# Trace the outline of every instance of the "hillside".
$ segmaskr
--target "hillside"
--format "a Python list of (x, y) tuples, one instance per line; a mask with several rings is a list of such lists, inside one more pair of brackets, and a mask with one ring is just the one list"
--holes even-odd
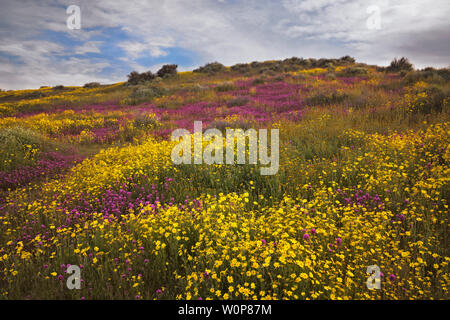
[[(176, 67), (166, 66), (157, 73), (131, 73), (127, 82), (105, 85), (90, 83), (82, 87), (44, 87), (36, 90), (0, 91), (0, 297), (7, 299), (289, 299), (449, 299), (448, 202), (450, 195), (450, 69), (414, 70), (407, 60), (394, 60), (389, 67), (366, 65), (347, 56), (339, 59), (292, 59), (238, 64), (230, 67), (213, 62), (190, 72), (176, 72)], [(227, 129), (279, 129), (279, 169), (274, 175), (261, 175), (261, 164), (173, 164), (171, 152), (177, 142), (171, 141), (172, 131), (183, 128), (193, 133), (194, 121), (202, 121), (203, 130), (215, 128), (225, 133)], [(69, 265), (82, 266), (82, 289), (65, 290)], [(372, 265), (380, 266), (382, 290), (368, 290), (366, 269)]]

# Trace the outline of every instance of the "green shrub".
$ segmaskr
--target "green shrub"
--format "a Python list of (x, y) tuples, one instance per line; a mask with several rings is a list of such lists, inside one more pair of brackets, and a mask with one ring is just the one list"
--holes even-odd
[(300, 67), (303, 66), (305, 66), (305, 59), (296, 57), (292, 57), (290, 58), (284, 59), (283, 62), (284, 65)]
[(135, 72), (137, 71), (133, 71), (127, 76), (128, 78), (128, 83), (132, 85), (136, 85), (151, 81), (157, 77), (150, 71), (145, 72), (141, 73)]
[(143, 87), (139, 87), (135, 88), (131, 94), (127, 97), (124, 99), (123, 103), (129, 105), (136, 105), (145, 102), (150, 102), (155, 98), (160, 97), (166, 94), (167, 90), (163, 88), (156, 86), (145, 86)]
[(39, 153), (43, 151), (47, 151), (54, 150), (56, 146), (52, 141), (40, 134), (28, 128), (16, 127), (11, 128), (6, 128), (0, 129), (0, 171), (7, 171), (15, 169), (22, 166), (31, 164), (36, 160)]
[(134, 126), (139, 129), (147, 129), (145, 130), (156, 128), (160, 126), (160, 122), (159, 122), (157, 117), (153, 114), (148, 114), (144, 115), (139, 115), (135, 117), (134, 122)]
[(173, 76), (177, 74), (177, 69), (178, 65), (174, 64), (166, 64), (168, 65), (163, 65), (157, 72), (157, 76), (163, 78)]
[(245, 63), (240, 63), (238, 64), (234, 64), (236, 65), (231, 66), (230, 70), (233, 72), (240, 73), (247, 73), (251, 71), (251, 69), (252, 69), (250, 65)]
[(363, 76), (368, 75), (368, 71), (366, 68), (360, 67), (348, 67), (337, 73), (339, 74), (336, 75), (343, 77), (344, 77)]
[(218, 120), (215, 120), (210, 123), (207, 127), (207, 129), (214, 128), (219, 130), (223, 133), (225, 133), (227, 128), (240, 129), (244, 130), (245, 131), (249, 129), (254, 127), (254, 124), (250, 121), (248, 121), (244, 119), (238, 119), (233, 121), (229, 121), (222, 119)]
[(307, 98), (306, 100), (306, 104), (309, 105), (327, 105), (341, 103), (346, 100), (349, 96), (346, 93), (342, 92), (330, 91), (332, 92), (319, 92), (315, 93)]
[(215, 87), (218, 92), (222, 92), (231, 91), (235, 89), (235, 88), (234, 84), (231, 82), (225, 82), (221, 84)]
[(101, 86), (102, 85), (98, 82), (89, 82), (91, 83), (87, 83), (82, 87), (87, 88), (96, 88)]
[(407, 58), (403, 57), (399, 59), (395, 58), (394, 59), (386, 69), (387, 72), (399, 72), (403, 70), (408, 71), (409, 71), (413, 70), (413, 66), (409, 61)]
[(348, 64), (352, 64), (356, 62), (354, 58), (348, 55), (341, 57), (339, 60), (340, 63)]
[(443, 109), (444, 101), (449, 99), (450, 95), (450, 90), (437, 85), (425, 86), (416, 85), (408, 90), (408, 92), (406, 95), (407, 107), (409, 112), (415, 114), (420, 113), (425, 114), (429, 114), (433, 112), (441, 112)]
[(203, 66), (193, 70), (193, 72), (198, 73), (214, 74), (217, 73), (226, 71), (226, 67), (222, 64), (218, 62), (211, 62), (213, 63), (209, 63)]

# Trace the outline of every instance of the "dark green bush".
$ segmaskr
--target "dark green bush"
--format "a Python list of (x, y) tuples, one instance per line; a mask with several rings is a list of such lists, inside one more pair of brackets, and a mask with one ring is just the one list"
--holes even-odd
[(352, 64), (356, 62), (354, 58), (348, 55), (344, 56), (339, 59), (339, 62), (343, 63), (347, 63)]
[(238, 64), (234, 64), (236, 65), (231, 66), (230, 70), (233, 72), (240, 73), (247, 73), (251, 71), (251, 69), (252, 69), (250, 65), (245, 63), (240, 63)]
[(128, 83), (132, 85), (136, 85), (147, 82), (151, 81), (157, 77), (150, 71), (145, 72), (141, 73), (135, 72), (137, 71), (133, 71), (127, 76), (128, 78)]
[(343, 70), (337, 73), (338, 76), (344, 77), (363, 76), (367, 75), (368, 74), (368, 70), (366, 68), (360, 67), (348, 67)]
[(413, 66), (409, 61), (407, 58), (403, 57), (399, 59), (395, 58), (394, 59), (386, 69), (387, 72), (399, 72), (403, 70), (408, 71), (409, 71), (413, 70)]
[(177, 73), (177, 69), (178, 65), (174, 64), (166, 64), (168, 65), (163, 65), (160, 70), (157, 71), (157, 76), (162, 78), (176, 75)]
[(406, 74), (404, 78), (405, 83), (410, 85), (415, 83), (421, 81), (432, 83), (441, 84), (450, 81), (450, 69), (446, 68), (441, 69), (437, 69), (430, 67), (421, 70), (411, 71)]
[(25, 165), (29, 165), (35, 161), (39, 153), (45, 151), (50, 151), (56, 149), (56, 144), (39, 133), (27, 128), (17, 127), (5, 128), (0, 129), (0, 171), (9, 171)]
[(226, 71), (226, 67), (222, 64), (218, 62), (211, 62), (213, 63), (209, 63), (203, 66), (193, 70), (193, 72), (198, 73), (214, 74), (217, 73)]
[(346, 100), (349, 96), (345, 93), (332, 91), (333, 92), (319, 92), (312, 95), (308, 97), (305, 101), (307, 105), (325, 105), (341, 103)]
[(91, 83), (87, 83), (82, 87), (87, 88), (96, 88), (101, 86), (102, 85), (98, 82), (89, 82)]

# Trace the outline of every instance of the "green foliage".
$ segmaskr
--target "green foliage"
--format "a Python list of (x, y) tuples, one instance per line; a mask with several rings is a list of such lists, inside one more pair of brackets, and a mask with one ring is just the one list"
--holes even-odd
[(230, 70), (233, 72), (237, 73), (241, 73), (242, 74), (247, 73), (251, 71), (251, 69), (250, 65), (243, 63), (238, 63), (240, 64), (236, 64), (232, 66), (231, 66)]
[(344, 63), (353, 64), (356, 62), (354, 58), (348, 55), (341, 57), (339, 60), (340, 63)]
[(101, 86), (102, 85), (98, 82), (91, 82), (87, 83), (82, 87), (87, 88), (97, 88)]
[(30, 129), (19, 127), (15, 127), (11, 128), (6, 128), (0, 129), (0, 171), (7, 171), (15, 169), (19, 167), (33, 163), (39, 153), (43, 151), (48, 151), (55, 148), (55, 144), (40, 134)]
[(386, 69), (387, 72), (392, 72), (409, 71), (413, 70), (413, 66), (409, 61), (407, 58), (403, 57), (399, 59), (395, 58), (394, 59)]
[(234, 90), (236, 88), (232, 82), (225, 82), (221, 84), (220, 83), (217, 87), (216, 85), (216, 90), (219, 92), (223, 92), (230, 91)]
[(349, 67), (347, 68), (346, 68), (337, 74), (338, 76), (347, 77), (360, 76), (364, 76), (368, 75), (368, 71), (366, 68), (360, 67)]
[(132, 85), (136, 85), (151, 81), (157, 77), (150, 71), (145, 72), (141, 73), (135, 72), (137, 71), (133, 71), (127, 76), (128, 78), (128, 83)]
[(327, 105), (341, 103), (347, 99), (349, 97), (347, 93), (343, 92), (331, 91), (322, 91), (320, 92), (316, 92), (309, 96), (306, 100), (306, 104), (309, 105)]
[(167, 90), (161, 87), (157, 86), (141, 86), (136, 88), (135, 88), (129, 96), (124, 99), (123, 103), (129, 105), (136, 105), (145, 102), (150, 102), (155, 98), (160, 97), (167, 93)]
[(192, 71), (195, 73), (215, 74), (217, 73), (224, 72), (226, 71), (226, 67), (222, 64), (218, 62), (213, 62), (205, 65), (194, 70)]
[(178, 65), (174, 64), (166, 64), (168, 65), (163, 65), (157, 72), (157, 76), (163, 78), (173, 76), (177, 74), (177, 69)]
[(416, 83), (420, 81), (428, 82), (429, 83), (442, 84), (450, 81), (450, 68), (435, 69), (435, 68), (430, 67), (422, 70), (411, 71), (406, 74), (404, 78), (405, 83), (410, 85)]

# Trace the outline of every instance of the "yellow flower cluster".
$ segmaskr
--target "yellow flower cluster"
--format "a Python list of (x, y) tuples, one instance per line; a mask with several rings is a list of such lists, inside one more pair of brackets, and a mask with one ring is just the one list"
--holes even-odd
[[(343, 148), (341, 165), (334, 162), (325, 167), (321, 165), (300, 169), (299, 175), (306, 175), (306, 184), (297, 184), (297, 195), (287, 195), (271, 206), (264, 195), (255, 193), (252, 180), (248, 192), (211, 195), (206, 193), (179, 206), (169, 206), (158, 203), (131, 208), (128, 215), (111, 216), (95, 213), (85, 220), (69, 225), (64, 223), (64, 213), (59, 211), (61, 201), (68, 195), (76, 198), (88, 194), (93, 202), (106, 190), (137, 176), (156, 184), (163, 177), (171, 176), (186, 179), (170, 161), (171, 142), (148, 140), (141, 145), (107, 149), (73, 168), (65, 178), (52, 181), (39, 187), (43, 198), (33, 200), (29, 198), (30, 189), (13, 192), (7, 199), (23, 216), (5, 216), (0, 218), (2, 239), (16, 239), (22, 232), (20, 219), (45, 222), (51, 232), (46, 239), (39, 236), (23, 242), (10, 242), (0, 249), (3, 275), (8, 279), (9, 294), (16, 294), (15, 280), (29, 277), (31, 259), (35, 265), (50, 263), (50, 268), (33, 270), (38, 284), (49, 287), (59, 264), (67, 263), (84, 265), (85, 277), (97, 287), (97, 297), (107, 297), (107, 291), (98, 290), (108, 284), (115, 289), (113, 297), (145, 295), (150, 298), (210, 299), (404, 299), (438, 298), (448, 296), (448, 258), (444, 244), (448, 222), (449, 150), (449, 124), (431, 126), (426, 130), (385, 136), (349, 130), (345, 135), (356, 148)], [(368, 290), (366, 269), (370, 264), (379, 266), (383, 274), (381, 290)], [(356, 197), (357, 189), (368, 193)], [(208, 174), (221, 169), (213, 167)], [(198, 176), (188, 179), (202, 179)]]

